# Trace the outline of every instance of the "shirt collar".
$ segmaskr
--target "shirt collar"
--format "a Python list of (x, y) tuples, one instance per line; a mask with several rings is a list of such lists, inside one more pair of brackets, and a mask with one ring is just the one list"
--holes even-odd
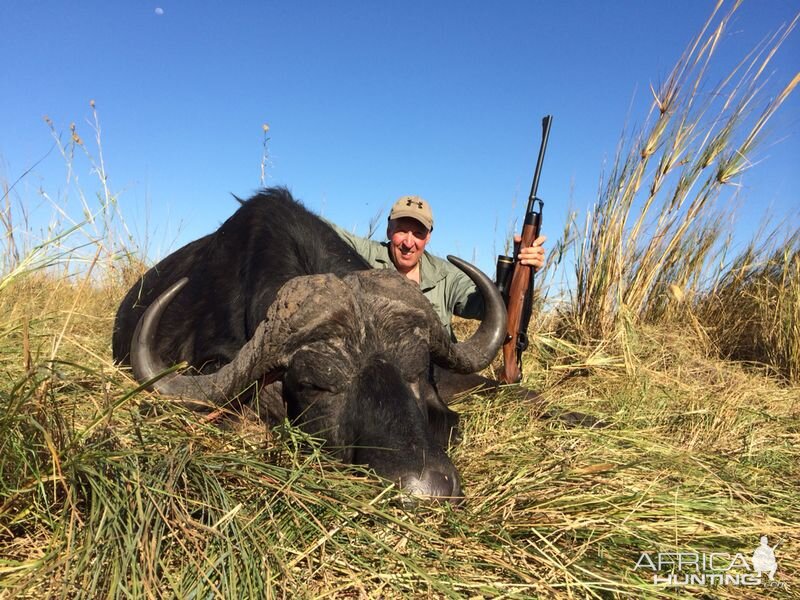
[[(445, 277), (446, 273), (445, 269), (425, 250), (420, 260), (420, 289), (424, 292), (432, 288), (440, 282)], [(386, 248), (386, 256), (375, 259), (387, 268), (395, 268), (390, 256), (390, 242), (385, 241), (380, 243)]]

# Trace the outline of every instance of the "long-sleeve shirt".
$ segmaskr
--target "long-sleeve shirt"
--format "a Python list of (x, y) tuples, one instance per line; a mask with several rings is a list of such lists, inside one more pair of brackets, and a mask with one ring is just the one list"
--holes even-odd
[[(453, 315), (471, 319), (482, 319), (484, 314), (484, 304), (482, 296), (468, 276), (450, 263), (425, 251), (420, 261), (420, 289), (433, 306), (434, 310), (449, 333), (453, 335), (451, 321)], [(375, 269), (392, 269), (396, 268), (390, 257), (389, 242), (379, 242), (354, 235), (332, 223), (328, 222), (341, 238), (345, 241)]]

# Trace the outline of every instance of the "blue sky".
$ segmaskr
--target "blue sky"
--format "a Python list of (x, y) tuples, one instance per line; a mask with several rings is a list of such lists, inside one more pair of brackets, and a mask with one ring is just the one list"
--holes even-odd
[[(263, 122), (270, 125), (268, 184), (288, 186), (308, 207), (361, 234), (371, 218), (402, 194), (421, 194), (433, 203), (436, 225), (430, 249), (438, 254), (457, 253), (491, 272), (510, 225), (526, 200), (540, 140), (542, 116), (555, 116), (539, 194), (545, 201), (545, 229), (557, 237), (570, 207), (584, 209), (594, 203), (603, 163), (612, 158), (623, 127), (640, 125), (648, 112), (651, 84), (658, 86), (712, 10), (714, 2), (702, 0), (647, 1), (383, 2), (366, 1), (218, 2), (164, 0), (58, 2), (2, 0), (0, 10), (0, 178), (11, 183), (49, 151), (53, 141), (42, 117), (47, 114), (66, 138), (72, 121), (83, 138), (91, 139), (89, 100), (97, 102), (110, 189), (119, 194), (121, 211), (137, 238), (147, 235), (153, 259), (216, 228), (237, 206), (230, 194), (246, 197), (259, 187)], [(798, 217), (800, 178), (800, 97), (793, 95), (771, 123), (770, 143), (759, 152), (763, 161), (741, 179), (743, 207), (737, 231), (743, 240), (754, 231), (764, 208)], [(745, 52), (800, 11), (798, 0), (746, 0), (726, 34), (710, 81), (716, 83)], [(35, 214), (53, 212), (39, 190), (54, 198), (66, 193), (64, 159), (54, 150), (16, 186), (14, 197)], [(794, 33), (775, 58), (770, 85), (778, 92), (800, 67), (800, 33)], [(99, 189), (85, 162), (76, 161), (75, 172), (84, 191)]]

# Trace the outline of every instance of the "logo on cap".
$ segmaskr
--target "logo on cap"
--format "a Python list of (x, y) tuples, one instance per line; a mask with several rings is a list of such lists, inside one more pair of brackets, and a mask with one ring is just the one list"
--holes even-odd
[(425, 226), (428, 230), (432, 230), (433, 226), (433, 216), (429, 204), (422, 198), (418, 196), (403, 196), (396, 201), (391, 210), (389, 216), (389, 220), (393, 220), (406, 217), (412, 218), (418, 221)]

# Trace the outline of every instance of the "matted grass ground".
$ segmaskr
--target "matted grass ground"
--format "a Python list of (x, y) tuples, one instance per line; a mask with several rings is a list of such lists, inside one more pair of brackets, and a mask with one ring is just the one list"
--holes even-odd
[[(110, 331), (120, 289), (81, 285), (80, 281), (35, 278), (7, 288), (0, 294), (0, 474), (0, 596), (28, 598), (166, 597), (291, 598), (482, 598), (591, 597), (697, 595), (707, 597), (793, 597), (800, 582), (800, 466), (800, 389), (709, 356), (691, 333), (642, 328), (629, 348), (627, 362), (610, 347), (582, 349), (595, 360), (548, 361), (552, 368), (540, 370), (531, 351), (525, 386), (540, 392), (539, 399), (522, 401), (511, 390), (492, 397), (464, 396), (453, 407), (462, 414), (463, 440), (451, 453), (463, 477), (468, 501), (461, 507), (404, 504), (397, 491), (367, 474), (338, 467), (293, 428), (270, 431), (248, 416), (209, 423), (143, 391), (110, 361)], [(775, 545), (778, 570), (772, 587), (692, 586), (684, 590), (653, 585), (653, 572), (637, 565), (643, 552), (742, 553), (749, 562), (763, 534)], [(580, 421), (587, 414), (601, 422)]]

